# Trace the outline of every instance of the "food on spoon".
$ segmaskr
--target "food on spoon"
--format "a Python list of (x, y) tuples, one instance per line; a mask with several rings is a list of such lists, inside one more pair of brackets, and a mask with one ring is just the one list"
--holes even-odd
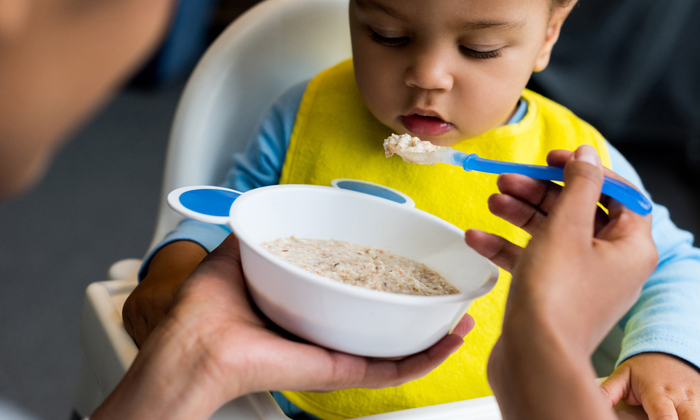
[(417, 137), (413, 137), (408, 134), (397, 135), (393, 134), (384, 140), (384, 144), (385, 154), (387, 158), (391, 157), (394, 153), (400, 156), (407, 162), (428, 165), (433, 165), (438, 162), (443, 162), (436, 152), (449, 151), (449, 147), (437, 146), (428, 141), (424, 141)]
[(446, 295), (459, 293), (458, 289), (449, 283), (435, 271), (414, 260), (397, 255), (392, 252), (339, 240), (300, 239), (293, 236), (268, 242), (261, 244), (265, 249), (293, 264), (306, 270), (343, 283), (375, 290), (404, 294), (429, 296)]

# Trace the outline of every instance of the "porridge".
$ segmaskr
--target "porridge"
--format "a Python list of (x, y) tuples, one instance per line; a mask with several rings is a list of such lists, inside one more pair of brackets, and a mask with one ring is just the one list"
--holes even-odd
[(417, 137), (413, 137), (408, 134), (397, 135), (393, 134), (384, 140), (385, 156), (388, 158), (396, 154), (403, 158), (405, 162), (427, 165), (433, 165), (439, 162), (443, 162), (443, 152), (453, 150), (447, 147), (433, 145), (431, 142), (422, 140)]
[(417, 137), (413, 137), (408, 134), (396, 135), (398, 134), (393, 134), (385, 139), (384, 142), (385, 154), (387, 158), (391, 157), (394, 153), (401, 155), (401, 151), (407, 151), (419, 153), (429, 153), (438, 150), (440, 146), (436, 146), (428, 141), (424, 141)]
[(437, 273), (421, 263), (395, 254), (391, 252), (338, 240), (299, 239), (293, 236), (265, 243), (261, 246), (274, 254), (308, 271), (348, 284), (375, 290), (385, 291), (403, 294), (432, 296), (437, 295), (446, 295), (459, 293), (458, 289), (450, 284)]

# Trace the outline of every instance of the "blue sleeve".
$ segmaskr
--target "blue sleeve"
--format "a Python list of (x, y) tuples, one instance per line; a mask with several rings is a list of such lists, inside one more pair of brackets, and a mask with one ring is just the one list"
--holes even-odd
[[(244, 152), (235, 154), (233, 158), (233, 165), (221, 186), (241, 191), (247, 191), (251, 189), (278, 183), (300, 104), (308, 83), (305, 81), (292, 87), (280, 96), (273, 104), (261, 122), (257, 135), (250, 143)], [(146, 256), (139, 272), (139, 282), (145, 276), (149, 264), (153, 256), (164, 246), (175, 241), (188, 240), (197, 243), (209, 252), (218, 246), (231, 232), (227, 226), (209, 224), (189, 219), (183, 219), (175, 229), (167, 234), (163, 241)]]
[(292, 87), (276, 100), (261, 123), (257, 138), (250, 142), (248, 149), (244, 152), (234, 155), (234, 165), (228, 174), (223, 186), (240, 191), (245, 191), (264, 186), (277, 184), (279, 180), (302, 97), (308, 84), (308, 80)]
[[(686, 231), (679, 229), (670, 219), (668, 210), (663, 206), (654, 203), (652, 211), (652, 236), (658, 252), (659, 258), (658, 266), (645, 283), (639, 299), (627, 314), (621, 319), (620, 324), (625, 333), (622, 343), (622, 348), (617, 364), (637, 354), (645, 352), (661, 352), (673, 355), (685, 360), (696, 367), (700, 367), (700, 249), (693, 246), (693, 235)], [(630, 164), (618, 151), (608, 144), (612, 169), (643, 190), (641, 180)]]

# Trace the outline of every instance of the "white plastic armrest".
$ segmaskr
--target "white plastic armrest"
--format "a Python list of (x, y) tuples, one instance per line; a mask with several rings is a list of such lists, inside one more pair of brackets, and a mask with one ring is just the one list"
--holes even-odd
[(111, 280), (130, 279), (134, 279), (138, 277), (138, 272), (143, 261), (140, 259), (131, 258), (118, 261), (111, 265), (108, 271), (108, 279)]

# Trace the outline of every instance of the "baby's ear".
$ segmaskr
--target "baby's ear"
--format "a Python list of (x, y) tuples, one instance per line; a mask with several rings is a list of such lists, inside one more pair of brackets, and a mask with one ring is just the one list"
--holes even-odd
[(548, 65), (551, 55), (552, 50), (559, 37), (560, 32), (564, 22), (575, 5), (578, 1), (571, 1), (565, 6), (555, 6), (552, 11), (545, 37), (545, 41), (535, 63), (533, 71), (538, 72), (543, 71)]

